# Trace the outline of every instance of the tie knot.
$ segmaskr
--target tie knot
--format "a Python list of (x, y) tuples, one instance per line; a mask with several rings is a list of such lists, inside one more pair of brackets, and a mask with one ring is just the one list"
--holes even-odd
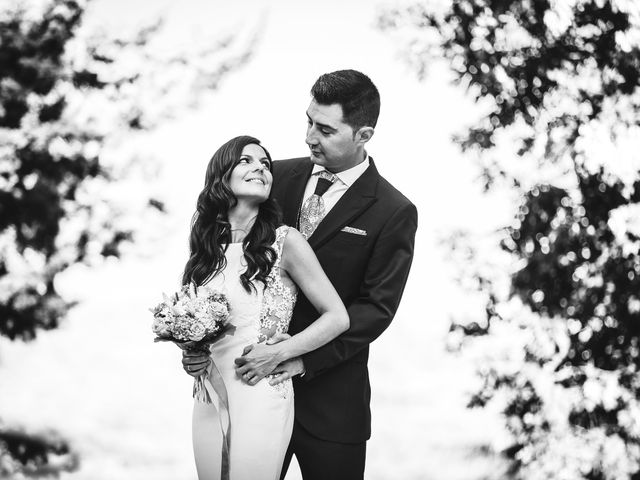
[(325, 171), (321, 171), (318, 176), (316, 187), (314, 193), (315, 195), (322, 196), (329, 188), (335, 181), (337, 177), (329, 172)]

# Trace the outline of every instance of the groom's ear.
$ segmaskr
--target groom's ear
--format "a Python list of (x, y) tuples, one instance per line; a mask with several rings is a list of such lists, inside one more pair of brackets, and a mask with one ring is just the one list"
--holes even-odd
[(374, 133), (374, 127), (364, 126), (359, 129), (356, 133), (356, 141), (359, 143), (364, 144), (368, 142), (372, 137)]

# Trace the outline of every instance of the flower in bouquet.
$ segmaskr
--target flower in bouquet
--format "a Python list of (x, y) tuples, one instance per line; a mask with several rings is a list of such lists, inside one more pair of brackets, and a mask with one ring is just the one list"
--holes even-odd
[[(170, 296), (163, 295), (163, 301), (150, 310), (154, 316), (152, 331), (156, 336), (155, 341), (170, 341), (187, 351), (209, 354), (211, 344), (225, 335), (233, 333), (234, 327), (229, 323), (230, 305), (224, 293), (205, 287), (198, 288), (192, 285), (184, 285), (179, 291)], [(194, 389), (194, 397), (206, 403), (211, 403), (211, 398), (205, 386), (206, 374), (202, 374), (195, 380)]]

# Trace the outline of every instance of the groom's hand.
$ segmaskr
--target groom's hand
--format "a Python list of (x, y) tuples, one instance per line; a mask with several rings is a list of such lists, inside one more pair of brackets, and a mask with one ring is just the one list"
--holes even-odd
[(305, 373), (305, 370), (303, 361), (300, 357), (296, 357), (284, 362), (277, 366), (273, 373), (273, 377), (269, 381), (269, 385), (276, 385), (297, 375), (301, 375)]
[(198, 352), (191, 352), (183, 350), (183, 356), (182, 360), (183, 368), (186, 372), (188, 374), (194, 377), (197, 377), (206, 372), (206, 369), (211, 361), (210, 357), (204, 353)]
[(264, 343), (250, 345), (244, 348), (241, 357), (235, 359), (236, 369), (236, 374), (246, 382), (251, 385), (255, 385), (266, 376), (272, 373), (273, 371), (282, 361), (280, 349), (274, 346), (274, 345), (290, 338), (288, 334), (277, 333), (270, 338)]

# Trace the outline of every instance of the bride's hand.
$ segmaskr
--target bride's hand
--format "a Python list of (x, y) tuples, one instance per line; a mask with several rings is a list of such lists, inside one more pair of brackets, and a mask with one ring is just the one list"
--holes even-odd
[(280, 354), (280, 349), (277, 344), (291, 337), (286, 334), (276, 334), (264, 343), (259, 343), (245, 347), (242, 356), (235, 359), (236, 369), (236, 374), (249, 384), (253, 386), (266, 376), (270, 374), (283, 360)]
[(194, 377), (197, 377), (206, 372), (206, 369), (211, 361), (210, 357), (204, 353), (198, 352), (191, 352), (183, 350), (183, 356), (182, 360), (183, 368), (186, 372), (188, 374)]

